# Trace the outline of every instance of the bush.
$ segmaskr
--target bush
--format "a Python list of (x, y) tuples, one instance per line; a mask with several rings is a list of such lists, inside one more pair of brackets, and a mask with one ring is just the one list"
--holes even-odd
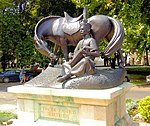
[(0, 123), (5, 122), (3, 121), (8, 121), (10, 119), (16, 119), (17, 117), (17, 115), (10, 112), (0, 112)]
[(146, 96), (145, 98), (141, 99), (138, 103), (138, 112), (142, 115), (146, 122), (150, 123), (150, 96)]
[(131, 117), (133, 117), (138, 113), (137, 108), (137, 102), (131, 99), (127, 99), (126, 102), (126, 109), (128, 113)]
[(130, 74), (135, 74), (146, 75), (150, 75), (150, 66), (134, 66), (130, 67), (126, 67), (127, 73)]

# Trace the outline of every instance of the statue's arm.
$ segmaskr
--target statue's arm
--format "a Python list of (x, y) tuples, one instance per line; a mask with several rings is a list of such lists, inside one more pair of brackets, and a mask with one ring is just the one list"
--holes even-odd
[(98, 49), (92, 49), (89, 51), (86, 50), (88, 49), (84, 49), (83, 51), (82, 49), (82, 54), (86, 54), (88, 56), (92, 56), (97, 57), (101, 54), (100, 53)]
[(76, 54), (80, 49), (82, 39), (77, 45), (74, 51), (74, 54)]
[(97, 44), (95, 40), (96, 39), (91, 39), (89, 46), (84, 46), (83, 49), (83, 53), (87, 55), (87, 56), (91, 56), (98, 57), (100, 54)]

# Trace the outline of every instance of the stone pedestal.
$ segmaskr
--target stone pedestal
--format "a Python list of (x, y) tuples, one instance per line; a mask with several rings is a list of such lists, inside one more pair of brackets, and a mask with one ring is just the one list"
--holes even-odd
[(125, 96), (127, 92), (132, 86), (130, 83), (125, 83), (121, 85), (110, 89), (100, 90), (96, 90), (62, 89), (45, 88), (35, 87), (16, 86), (8, 88), (8, 91), (15, 94), (17, 96), (18, 110), (18, 120), (14, 124), (15, 126), (19, 126), (21, 122), (21, 126), (48, 126), (52, 125), (53, 126), (105, 126), (129, 126), (133, 125), (132, 121), (126, 112), (125, 101)]

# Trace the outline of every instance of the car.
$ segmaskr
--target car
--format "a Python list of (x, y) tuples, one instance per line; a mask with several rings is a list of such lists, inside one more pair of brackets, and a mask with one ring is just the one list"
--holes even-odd
[(146, 82), (150, 82), (150, 75), (149, 75), (147, 76), (146, 77)]
[[(11, 82), (19, 82), (20, 81), (19, 77), (20, 71), (18, 70), (6, 70), (6, 71), (0, 74), (0, 82), (8, 83)], [(36, 75), (28, 73), (26, 73), (26, 80), (28, 81), (34, 78)]]

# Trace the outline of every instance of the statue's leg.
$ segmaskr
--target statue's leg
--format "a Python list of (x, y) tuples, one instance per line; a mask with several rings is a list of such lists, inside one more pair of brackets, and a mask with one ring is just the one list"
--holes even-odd
[[(59, 47), (56, 43), (54, 46), (53, 54), (56, 55), (59, 48)], [(51, 66), (54, 67), (56, 61), (57, 60), (52, 58), (51, 61)]]
[(73, 59), (70, 60), (69, 63), (71, 67), (75, 66), (83, 57), (83, 55), (79, 50), (75, 55), (74, 53)]
[(77, 76), (81, 76), (86, 73), (87, 74), (94, 74), (95, 73), (95, 69), (94, 62), (92, 61), (87, 57), (84, 58), (78, 62), (75, 66), (70, 69), (70, 71), (69, 71), (64, 75), (61, 77), (57, 78), (58, 83), (59, 82), (62, 82), (68, 79), (73, 75)]
[(94, 60), (93, 62), (90, 58), (89, 60), (89, 57), (86, 57), (82, 59), (73, 67), (72, 67), (70, 71), (71, 75), (80, 76), (82, 76), (84, 74), (94, 74), (95, 73), (95, 69)]
[(118, 50), (118, 52), (120, 57), (121, 63), (120, 61), (119, 67), (122, 68), (124, 67), (125, 61), (120, 47)]
[(64, 55), (64, 57), (66, 61), (69, 61), (68, 54), (67, 42), (64, 38), (60, 38), (61, 48)]
[(86, 70), (86, 68), (85, 68), (87, 65), (86, 66), (87, 62), (86, 64), (87, 60), (83, 59), (81, 60), (72, 68), (65, 74), (61, 77), (57, 78), (57, 80), (58, 82), (62, 82), (68, 79), (73, 75), (79, 76), (84, 74)]

